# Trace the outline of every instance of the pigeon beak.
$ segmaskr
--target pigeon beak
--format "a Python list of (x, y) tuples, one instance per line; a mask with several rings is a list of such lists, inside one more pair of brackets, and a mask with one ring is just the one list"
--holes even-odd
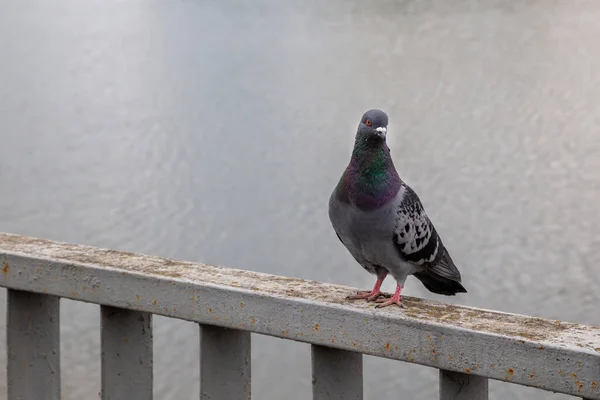
[(382, 138), (383, 139), (387, 138), (386, 137), (387, 128), (385, 127), (379, 127), (375, 129), (377, 132), (378, 136)]

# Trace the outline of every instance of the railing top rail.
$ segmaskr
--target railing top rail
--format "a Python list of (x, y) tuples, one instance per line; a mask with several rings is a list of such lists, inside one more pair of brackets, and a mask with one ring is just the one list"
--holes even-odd
[(345, 296), (356, 289), (343, 286), (137, 254), (4, 233), (0, 233), (0, 287), (50, 294), (82, 301), (131, 309), (310, 343), (350, 350), (372, 355), (422, 364), (437, 368), (468, 373), (592, 399), (600, 399), (600, 328), (538, 318), (446, 304), (408, 297), (404, 299), (407, 309), (389, 308), (375, 310), (371, 304), (345, 301)]

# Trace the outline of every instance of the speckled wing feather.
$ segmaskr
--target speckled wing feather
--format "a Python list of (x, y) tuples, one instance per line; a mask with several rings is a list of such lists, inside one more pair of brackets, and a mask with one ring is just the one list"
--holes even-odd
[(461, 276), (446, 250), (438, 234), (426, 213), (418, 196), (409, 186), (403, 183), (403, 194), (402, 199), (396, 210), (397, 216), (394, 232), (394, 240), (399, 253), (404, 261), (420, 266), (429, 274), (437, 275), (451, 280), (460, 282)]

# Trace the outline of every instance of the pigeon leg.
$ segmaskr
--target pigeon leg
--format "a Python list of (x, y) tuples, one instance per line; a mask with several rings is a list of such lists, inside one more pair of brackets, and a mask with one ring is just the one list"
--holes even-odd
[(380, 308), (389, 306), (393, 304), (394, 304), (402, 308), (405, 308), (402, 302), (401, 295), (400, 295), (402, 287), (398, 283), (396, 289), (396, 290), (392, 298), (388, 300), (380, 299), (376, 300), (376, 302), (381, 304), (376, 305), (376, 308)]
[(347, 296), (347, 300), (351, 300), (366, 299), (368, 303), (374, 301), (381, 296), (390, 297), (389, 295), (383, 294), (380, 290), (382, 284), (387, 275), (387, 273), (378, 277), (377, 280), (372, 290), (373, 291), (360, 291), (356, 294)]

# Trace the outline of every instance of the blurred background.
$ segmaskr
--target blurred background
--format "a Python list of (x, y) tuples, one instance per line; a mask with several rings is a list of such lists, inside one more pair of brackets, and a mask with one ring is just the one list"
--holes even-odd
[[(428, 293), (416, 279), (408, 278), (405, 295), (595, 325), (600, 324), (600, 224), (600, 51), (600, 4), (594, 0), (495, 1), (443, 0), (219, 1), (189, 0), (0, 0), (0, 231), (10, 232), (367, 288), (375, 282), (350, 256), (335, 236), (327, 216), (327, 200), (349, 159), (355, 129), (363, 112), (376, 106), (390, 114), (389, 141), (399, 174), (416, 190), (462, 273), (468, 294), (449, 298)], [(68, 400), (97, 399), (100, 388), (99, 307), (63, 299), (61, 314), (63, 396)], [(155, 393), (158, 400), (198, 399), (198, 328), (192, 323), (155, 316)], [(255, 399), (308, 399), (311, 392), (309, 345), (254, 335), (253, 388)], [(365, 398), (436, 399), (437, 370), (365, 356)], [(491, 381), (491, 399), (564, 399), (568, 397)], [(0, 343), (5, 341), (5, 290), (0, 291)], [(5, 371), (5, 345), (0, 346), (0, 370)], [(0, 399), (6, 385), (4, 371), (0, 376)], [(394, 290), (390, 279), (384, 289)]]

